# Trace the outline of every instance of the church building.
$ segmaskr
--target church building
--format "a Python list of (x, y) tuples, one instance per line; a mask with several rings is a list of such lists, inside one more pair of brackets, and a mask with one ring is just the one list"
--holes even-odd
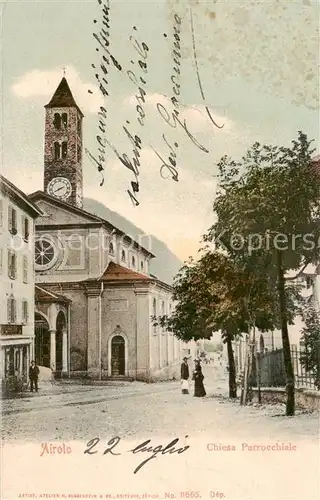
[(35, 325), (34, 356), (39, 365), (51, 368), (57, 376), (86, 376), (96, 378), (131, 378), (139, 380), (179, 377), (179, 364), (184, 346), (176, 337), (152, 323), (152, 316), (170, 314), (173, 307), (170, 286), (149, 274), (149, 263), (155, 256), (147, 249), (106, 220), (83, 209), (83, 185), (82, 162), (83, 153), (82, 134), (83, 114), (74, 99), (65, 77), (63, 77), (50, 102), (45, 106), (44, 189), (30, 195), (30, 199), (43, 214), (36, 219), (35, 258), (36, 284), (35, 289)]

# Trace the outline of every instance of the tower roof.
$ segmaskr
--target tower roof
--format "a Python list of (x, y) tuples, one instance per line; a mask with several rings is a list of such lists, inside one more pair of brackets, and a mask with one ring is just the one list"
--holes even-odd
[(65, 107), (76, 107), (83, 117), (83, 114), (80, 109), (76, 103), (68, 84), (68, 83), (65, 77), (63, 77), (54, 94), (49, 103), (44, 108)]

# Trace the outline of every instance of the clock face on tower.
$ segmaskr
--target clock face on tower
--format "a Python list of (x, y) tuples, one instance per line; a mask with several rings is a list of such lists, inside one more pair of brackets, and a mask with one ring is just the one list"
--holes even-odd
[(60, 199), (65, 200), (69, 198), (71, 194), (72, 190), (72, 187), (70, 182), (67, 178), (61, 177), (54, 177), (49, 183), (47, 187), (47, 191), (50, 195)]

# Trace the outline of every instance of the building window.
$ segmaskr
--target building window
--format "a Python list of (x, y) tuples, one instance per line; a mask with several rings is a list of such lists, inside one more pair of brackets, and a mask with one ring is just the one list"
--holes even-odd
[(126, 260), (126, 255), (124, 250), (122, 250), (121, 255), (121, 259), (124, 263)]
[(28, 309), (28, 302), (27, 300), (23, 300), (22, 305), (22, 313), (23, 323), (26, 324), (28, 323), (28, 318), (29, 314)]
[(53, 266), (57, 258), (57, 251), (56, 253), (52, 242), (48, 240), (40, 239), (35, 242), (35, 265), (39, 270), (44, 269), (48, 269)]
[[(161, 308), (161, 315), (164, 316), (165, 314), (165, 306), (164, 301), (162, 301)], [(166, 329), (162, 328), (162, 334), (165, 334), (165, 330)]]
[(112, 242), (110, 242), (109, 247), (109, 253), (110, 255), (114, 255), (114, 246)]
[(23, 256), (23, 281), (24, 283), (28, 283), (28, 258), (25, 256)]
[(307, 276), (306, 279), (306, 285), (307, 289), (309, 289), (313, 287), (313, 280), (311, 276)]
[(62, 157), (64, 160), (67, 156), (67, 142), (65, 141), (63, 142), (62, 143)]
[(144, 268), (144, 264), (142, 260), (140, 264), (140, 268), (143, 272)]
[(66, 126), (67, 128), (68, 122), (68, 117), (67, 113), (62, 113), (62, 122), (65, 128)]
[(17, 272), (17, 259), (16, 254), (14, 251), (10, 250), (8, 250), (8, 274), (9, 278), (14, 279), (16, 278)]
[(8, 323), (16, 323), (16, 301), (13, 295), (10, 295), (7, 300), (7, 317)]
[(10, 233), (14, 235), (17, 234), (17, 213), (15, 209), (13, 207), (9, 206), (8, 215), (8, 226)]
[(61, 128), (61, 117), (59, 113), (55, 113), (54, 116), (53, 124), (55, 129), (60, 130)]
[(22, 220), (22, 225), (23, 237), (26, 242), (29, 240), (29, 219), (27, 217), (23, 217)]
[(135, 268), (136, 266), (136, 261), (134, 256), (132, 256), (132, 267)]
[(61, 146), (59, 142), (55, 142), (54, 145), (54, 156), (55, 160), (57, 160), (61, 158)]
[[(153, 302), (152, 311), (153, 313), (153, 317), (156, 318), (157, 314), (156, 300), (154, 297)], [(153, 325), (153, 334), (157, 334), (157, 326), (155, 325)]]

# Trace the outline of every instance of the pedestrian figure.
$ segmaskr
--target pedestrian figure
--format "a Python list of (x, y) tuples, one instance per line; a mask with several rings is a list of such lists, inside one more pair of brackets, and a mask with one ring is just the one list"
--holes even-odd
[(34, 387), (36, 392), (38, 392), (38, 384), (39, 368), (35, 363), (33, 360), (29, 369), (30, 391), (33, 392), (33, 387)]
[(189, 373), (188, 358), (186, 357), (183, 358), (183, 362), (181, 365), (181, 378), (182, 394), (189, 394), (189, 384), (188, 379), (189, 381)]
[(195, 360), (195, 369), (193, 373), (193, 379), (195, 383), (194, 386), (194, 396), (197, 397), (203, 397), (207, 394), (206, 393), (203, 382), (204, 377), (202, 371), (201, 365), (199, 360)]

